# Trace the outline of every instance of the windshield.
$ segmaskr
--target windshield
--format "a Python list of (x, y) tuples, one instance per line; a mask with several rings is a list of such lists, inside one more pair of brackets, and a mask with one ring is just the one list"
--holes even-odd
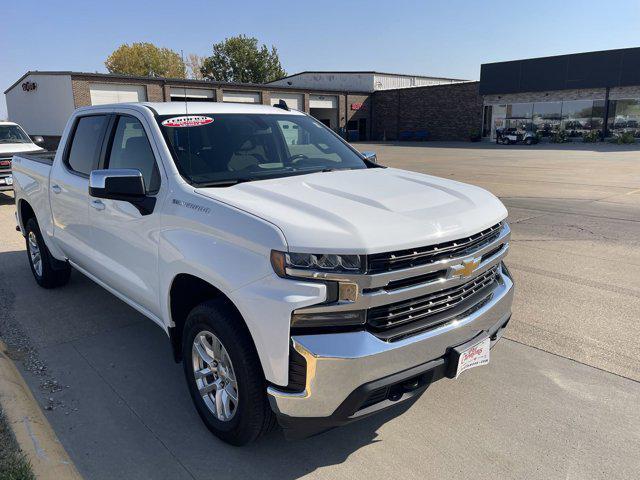
[(0, 125), (0, 144), (9, 143), (32, 143), (30, 138), (22, 129), (22, 128), (16, 125)]
[(242, 182), (323, 171), (369, 168), (360, 156), (346, 145), (323, 125), (308, 116), (264, 114), (205, 114), (207, 115), (159, 116), (159, 123), (172, 151), (177, 166), (182, 175), (197, 186), (224, 186)]

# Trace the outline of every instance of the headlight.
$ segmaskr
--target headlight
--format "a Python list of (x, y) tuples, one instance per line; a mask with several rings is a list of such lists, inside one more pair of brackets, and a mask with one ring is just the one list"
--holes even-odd
[(359, 273), (363, 271), (363, 258), (359, 255), (316, 254), (300, 253), (290, 253), (273, 250), (271, 253), (271, 263), (276, 274), (283, 278), (287, 277), (286, 268), (324, 272), (349, 273)]

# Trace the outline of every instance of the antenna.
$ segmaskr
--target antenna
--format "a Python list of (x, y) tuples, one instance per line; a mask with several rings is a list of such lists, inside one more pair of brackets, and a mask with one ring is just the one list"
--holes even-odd
[[(185, 107), (185, 115), (188, 115), (188, 110), (187, 95), (186, 86), (187, 85), (183, 84), (183, 88)], [(181, 50), (181, 58), (183, 65), (185, 68), (186, 71), (186, 65), (184, 61), (184, 54), (182, 48)]]
[[(187, 141), (187, 147), (189, 163), (189, 168), (192, 172), (192, 157), (191, 153), (190, 134), (190, 129), (188, 128), (186, 129)], [(188, 104), (187, 99), (186, 82), (186, 78), (183, 84), (183, 88), (185, 108), (185, 116), (189, 115), (188, 114)], [(181, 59), (183, 64), (186, 70), (186, 66), (184, 62), (184, 54), (181, 48)]]

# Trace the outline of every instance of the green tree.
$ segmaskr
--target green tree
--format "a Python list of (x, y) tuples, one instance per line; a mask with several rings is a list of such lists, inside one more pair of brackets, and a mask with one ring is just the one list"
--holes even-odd
[(124, 74), (138, 76), (155, 76), (175, 78), (186, 78), (186, 70), (185, 65), (179, 54), (167, 48), (159, 48), (151, 43), (141, 42), (142, 43), (124, 44), (117, 48), (105, 61), (105, 66), (110, 73)]
[(213, 55), (205, 58), (201, 70), (204, 78), (216, 81), (221, 81), (247, 83), (266, 83), (283, 77), (287, 75), (282, 66), (276, 49), (273, 45), (270, 50), (265, 44), (259, 47), (257, 38), (241, 35), (226, 39), (213, 45)]

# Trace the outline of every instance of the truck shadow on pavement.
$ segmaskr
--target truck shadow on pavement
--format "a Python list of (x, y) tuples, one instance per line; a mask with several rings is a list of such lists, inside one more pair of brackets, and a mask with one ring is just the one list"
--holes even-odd
[(0, 205), (10, 205), (14, 203), (14, 198), (12, 194), (2, 193), (0, 191)]
[[(242, 448), (232, 447), (220, 441), (207, 430), (196, 413), (187, 390), (181, 366), (173, 361), (167, 337), (161, 329), (116, 298), (74, 270), (69, 285), (55, 290), (40, 289), (32, 278), (24, 251), (0, 252), (0, 267), (5, 273), (0, 279), (0, 335), (8, 339), (8, 345), (31, 345), (37, 352), (36, 365), (44, 365), (47, 373), (34, 372), (16, 356), (21, 371), (60, 439), (82, 474), (89, 478), (263, 478), (296, 479), (320, 468), (343, 463), (354, 452), (377, 441), (377, 431), (382, 424), (407, 410), (411, 404), (405, 404), (352, 424), (300, 441), (288, 442), (279, 428), (254, 444)], [(43, 388), (43, 382), (50, 386), (54, 383), (67, 388), (58, 389)]]

